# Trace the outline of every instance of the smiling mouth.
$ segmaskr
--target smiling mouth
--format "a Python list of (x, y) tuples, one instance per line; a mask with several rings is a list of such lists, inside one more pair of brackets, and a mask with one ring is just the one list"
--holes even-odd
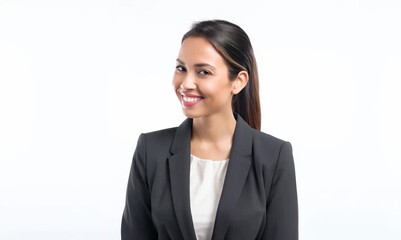
[(199, 101), (203, 98), (201, 97), (194, 97), (182, 96), (183, 100), (186, 102), (192, 103), (195, 102)]
[(195, 105), (203, 99), (203, 97), (197, 96), (189, 96), (181, 95), (182, 97), (182, 102), (183, 106), (187, 107), (191, 107)]

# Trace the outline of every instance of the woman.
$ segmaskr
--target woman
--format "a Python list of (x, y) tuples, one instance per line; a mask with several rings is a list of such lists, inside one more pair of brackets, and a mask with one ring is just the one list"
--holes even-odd
[(126, 202), (122, 222), (122, 239), (199, 240), (248, 240), (253, 239), (276, 240), (298, 240), (298, 212), (294, 165), (291, 144), (259, 131), (261, 122), (258, 87), (258, 74), (251, 44), (247, 34), (238, 26), (227, 21), (215, 20), (196, 23), (183, 37), (173, 81), (173, 86), (187, 119), (178, 127), (140, 135), (134, 156), (128, 184)]

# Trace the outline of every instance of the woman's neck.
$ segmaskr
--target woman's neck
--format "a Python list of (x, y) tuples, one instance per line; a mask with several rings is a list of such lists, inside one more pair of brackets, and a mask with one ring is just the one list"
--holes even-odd
[(196, 139), (200, 141), (209, 142), (214, 142), (227, 141), (227, 138), (231, 140), (234, 134), (236, 123), (236, 121), (232, 113), (224, 115), (216, 115), (204, 117), (196, 118), (193, 119), (192, 134), (192, 139)]

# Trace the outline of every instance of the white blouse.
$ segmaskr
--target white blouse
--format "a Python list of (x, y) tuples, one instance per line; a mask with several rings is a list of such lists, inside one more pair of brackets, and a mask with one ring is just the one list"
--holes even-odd
[(216, 214), (217, 209), (221, 194), (228, 165), (228, 160), (211, 160), (201, 159), (195, 156), (191, 155), (190, 182), (190, 201), (192, 217), (197, 240), (210, 240), (212, 236)]

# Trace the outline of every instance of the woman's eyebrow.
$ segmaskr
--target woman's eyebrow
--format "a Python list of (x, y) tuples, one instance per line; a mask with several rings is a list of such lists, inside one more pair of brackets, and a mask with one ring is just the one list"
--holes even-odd
[[(197, 63), (193, 65), (196, 67), (203, 67), (207, 66), (205, 67), (210, 67), (214, 69), (216, 68), (212, 65), (207, 63)], [(176, 61), (181, 64), (185, 65), (184, 61), (183, 61), (178, 58), (177, 59)]]
[(175, 60), (181, 64), (185, 64), (184, 65), (186, 64), (181, 60), (178, 58)]

